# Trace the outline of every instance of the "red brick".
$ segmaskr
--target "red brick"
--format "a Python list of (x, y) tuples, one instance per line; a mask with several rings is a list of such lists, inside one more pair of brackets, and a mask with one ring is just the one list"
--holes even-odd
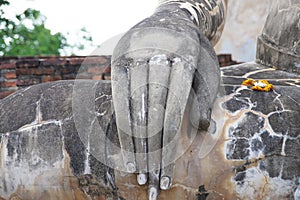
[(109, 65), (105, 67), (103, 71), (103, 73), (111, 73), (111, 65)]
[(14, 71), (8, 71), (10, 72), (6, 72), (4, 75), (5, 78), (8, 79), (15, 79), (16, 77), (16, 72)]
[(39, 69), (37, 73), (37, 76), (39, 74), (43, 74), (47, 75), (50, 74), (48, 75), (53, 74), (55, 73), (55, 69), (54, 69), (48, 68), (50, 69)]
[(83, 63), (86, 65), (96, 64), (97, 65), (102, 65), (108, 62), (107, 58), (106, 58), (102, 56), (96, 57), (94, 57), (90, 56), (92, 57), (87, 57), (85, 58)]
[(92, 79), (92, 76), (89, 74), (81, 73), (83, 74), (78, 74), (76, 75), (76, 79), (90, 79), (88, 80)]
[(21, 75), (51, 75), (55, 73), (55, 69), (53, 68), (34, 68), (36, 69), (30, 68), (25, 68), (21, 69), (17, 69), (16, 71), (16, 74)]
[(43, 76), (42, 78), (42, 82), (50, 82), (60, 80), (62, 80), (62, 77), (59, 75), (55, 76)]
[(218, 57), (219, 64), (221, 67), (226, 66), (237, 64), (239, 64), (241, 63), (233, 60), (232, 61), (232, 57), (231, 54), (219, 54)]
[(4, 81), (6, 82), (1, 82), (0, 84), (1, 88), (7, 88), (12, 87), (16, 87), (16, 81)]
[(67, 75), (63, 75), (63, 80), (72, 80), (76, 78), (76, 74), (65, 74)]
[(8, 96), (16, 91), (17, 90), (13, 90), (9, 91), (4, 91), (0, 92), (0, 99), (2, 99)]
[(88, 73), (93, 74), (102, 74), (103, 72), (103, 67), (89, 67), (88, 69)]
[(64, 67), (60, 69), (60, 71), (62, 74), (77, 73), (79, 69), (79, 67), (71, 66), (66, 66), (68, 67)]
[(92, 79), (95, 80), (102, 80), (102, 75), (95, 75), (97, 76), (93, 76)]
[(48, 58), (42, 61), (42, 65), (45, 66), (63, 66), (67, 63), (66, 59), (58, 57), (50, 57), (52, 58)]
[(81, 65), (85, 58), (86, 57), (78, 57), (74, 58), (69, 58), (69, 60), (68, 60), (71, 65)]
[(104, 75), (104, 80), (111, 80), (111, 75), (110, 74), (108, 75)]
[(16, 70), (16, 74), (21, 75), (28, 75), (29, 74), (29, 70), (25, 68), (23, 69), (18, 69)]
[(34, 68), (40, 66), (40, 60), (38, 59), (23, 59), (25, 60), (20, 60), (16, 62), (16, 67), (19, 68)]
[(27, 86), (37, 84), (41, 82), (40, 79), (36, 78), (32, 78), (30, 79), (25, 79), (17, 80), (17, 86)]
[(15, 64), (16, 63), (1, 63), (0, 65), (0, 69), (14, 69), (16, 67)]

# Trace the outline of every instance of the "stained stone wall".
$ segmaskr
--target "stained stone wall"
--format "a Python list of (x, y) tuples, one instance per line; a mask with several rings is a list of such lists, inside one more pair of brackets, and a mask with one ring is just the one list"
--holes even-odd
[[(300, 106), (299, 75), (277, 70), (253, 63), (247, 63), (239, 65), (222, 68), (222, 75), (223, 83), (212, 113), (212, 124), (208, 132), (199, 132), (191, 145), (176, 162), (174, 183), (171, 189), (160, 193), (160, 199), (284, 199), (289, 200), (294, 198), (294, 192), (300, 177), (300, 159), (299, 155), (300, 139), (299, 134)], [(82, 136), (78, 131), (86, 130), (85, 136), (89, 136), (91, 142), (102, 144), (100, 140), (95, 139), (101, 132), (95, 127), (100, 127), (109, 138), (117, 142), (116, 126), (111, 108), (111, 90), (109, 81), (88, 81), (80, 80), (79, 85), (83, 86), (79, 97), (82, 104), (81, 111), (95, 114), (97, 120), (92, 120), (89, 127), (84, 129), (74, 122), (74, 94), (74, 81), (64, 81), (42, 84), (23, 89), (0, 101), (0, 198), (16, 197), (23, 199), (55, 198), (60, 199), (114, 199), (118, 197), (129, 200), (147, 200), (147, 186), (138, 186), (135, 175), (112, 170), (104, 165), (91, 153), (92, 149), (83, 143)], [(240, 83), (247, 78), (266, 78), (274, 85), (274, 90), (268, 93), (253, 91)], [(182, 130), (183, 134), (188, 133), (186, 128), (189, 121), (188, 115), (184, 117)], [(95, 106), (89, 108), (85, 106), (88, 101), (93, 102)], [(91, 97), (86, 88), (93, 88), (94, 93)], [(99, 149), (108, 147), (97, 145)]]

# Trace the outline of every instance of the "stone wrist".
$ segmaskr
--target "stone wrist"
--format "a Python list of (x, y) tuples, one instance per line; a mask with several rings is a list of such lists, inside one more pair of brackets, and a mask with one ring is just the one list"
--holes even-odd
[(213, 45), (216, 44), (220, 37), (224, 26), (225, 21), (226, 5), (224, 0), (160, 0), (158, 5), (164, 5), (169, 4), (178, 5), (180, 9), (181, 9), (189, 13), (191, 20), (195, 23), (211, 42)]

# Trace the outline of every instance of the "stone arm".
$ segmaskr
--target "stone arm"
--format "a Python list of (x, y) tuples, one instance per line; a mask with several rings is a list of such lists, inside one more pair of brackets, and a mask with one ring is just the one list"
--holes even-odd
[(215, 43), (218, 39), (224, 22), (224, 1), (215, 1), (199, 0), (197, 1), (161, 1), (159, 6), (151, 17), (147, 18), (132, 28), (122, 37), (114, 51), (112, 59), (112, 86), (113, 102), (118, 130), (118, 134), (122, 151), (123, 160), (115, 164), (120, 169), (130, 173), (138, 173), (138, 183), (143, 186), (149, 178), (149, 199), (157, 199), (159, 188), (165, 190), (171, 187), (178, 143), (177, 136), (181, 126), (184, 113), (188, 100), (192, 98), (192, 110), (189, 114), (191, 123), (199, 129), (206, 130), (210, 122), (211, 109), (219, 87), (220, 75), (218, 61), (211, 43)]

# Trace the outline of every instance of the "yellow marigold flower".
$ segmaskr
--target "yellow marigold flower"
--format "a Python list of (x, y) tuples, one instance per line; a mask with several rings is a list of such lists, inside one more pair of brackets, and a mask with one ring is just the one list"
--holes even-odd
[(242, 85), (249, 86), (253, 86), (255, 82), (255, 80), (253, 79), (248, 79), (244, 81), (243, 81)]
[(271, 90), (273, 90), (273, 85), (268, 82), (267, 80), (259, 80), (257, 81), (253, 79), (248, 79), (244, 81), (243, 81), (242, 85), (249, 86), (250, 86), (252, 90), (268, 92)]

